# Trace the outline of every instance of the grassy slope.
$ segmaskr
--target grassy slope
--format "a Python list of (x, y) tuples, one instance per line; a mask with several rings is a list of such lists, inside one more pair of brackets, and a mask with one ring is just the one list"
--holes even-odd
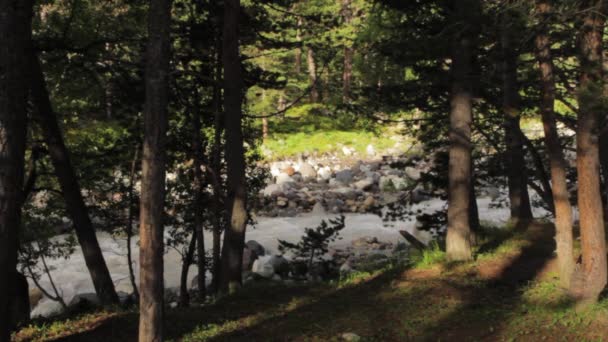
[[(406, 137), (403, 130), (391, 125), (384, 125), (378, 124), (352, 114), (332, 114), (330, 109), (320, 105), (308, 105), (297, 107), (288, 112), (285, 118), (272, 118), (269, 122), (269, 137), (262, 148), (272, 153), (270, 159), (276, 159), (294, 156), (301, 153), (313, 153), (342, 152), (342, 147), (347, 146), (354, 149), (361, 155), (365, 156), (367, 146), (371, 144), (378, 152), (397, 147), (398, 152), (403, 152), (410, 147), (413, 139)], [(255, 124), (257, 129), (261, 130), (259, 119)], [(401, 141), (401, 144), (396, 146), (397, 141)]]
[[(214, 305), (202, 308), (168, 310), (167, 331), (169, 339), (183, 341), (338, 341), (344, 332), (354, 332), (367, 341), (447, 340), (459, 341), (470, 340), (493, 341), (501, 340), (550, 341), (599, 340), (608, 335), (608, 301), (604, 301), (584, 311), (577, 312), (558, 287), (554, 271), (552, 227), (535, 223), (525, 234), (510, 230), (490, 233), (481, 245), (475, 262), (460, 264), (443, 263), (442, 253), (436, 250), (419, 257), (413, 268), (393, 267), (372, 274), (356, 276), (340, 283), (309, 286), (264, 285), (249, 288), (234, 296), (224, 298)], [(60, 336), (70, 341), (130, 341), (136, 338), (136, 314), (129, 311), (104, 311), (84, 315), (69, 321), (57, 321), (40, 328), (26, 328), (17, 335), (16, 340), (45, 340)]]

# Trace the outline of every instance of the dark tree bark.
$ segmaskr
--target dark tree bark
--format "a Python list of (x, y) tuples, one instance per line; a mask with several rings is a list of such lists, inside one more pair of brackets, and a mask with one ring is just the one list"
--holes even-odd
[(311, 86), (310, 95), (310, 101), (314, 103), (318, 102), (319, 100), (318, 82), (317, 77), (316, 65), (313, 48), (311, 46), (307, 46), (307, 63), (309, 76), (310, 88)]
[(556, 250), (559, 268), (561, 286), (569, 289), (574, 268), (573, 251), (572, 212), (567, 186), (565, 159), (560, 145), (554, 110), (555, 94), (554, 66), (551, 50), (551, 39), (549, 35), (549, 26), (551, 22), (551, 16), (552, 8), (550, 0), (539, 0), (536, 4), (536, 11), (541, 16), (540, 20), (541, 24), (537, 29), (536, 43), (536, 54), (541, 75), (541, 103), (540, 107), (544, 129), (545, 140), (550, 162), (551, 177), (553, 200), (555, 211), (556, 241)]
[(145, 83), (146, 97), (144, 112), (144, 133), (140, 209), (140, 305), (139, 342), (163, 341), (163, 323), (164, 311), (163, 251), (164, 247), (163, 234), (164, 190), (165, 184), (166, 135), (168, 123), (168, 86), (169, 76), (171, 0), (151, 0), (149, 12), (148, 37)]
[(178, 303), (180, 307), (188, 307), (190, 303), (190, 298), (187, 286), (187, 279), (189, 271), (190, 266), (193, 262), (195, 252), (197, 243), (197, 233), (198, 232), (194, 231), (191, 237), (186, 253), (183, 257), (182, 264), (182, 268), (180, 274), (180, 293)]
[(82, 250), (85, 261), (93, 282), (97, 295), (102, 303), (109, 304), (118, 303), (118, 297), (108, 269), (97, 239), (93, 225), (88, 213), (88, 209), (83, 198), (77, 176), (72, 165), (69, 153), (65, 145), (55, 112), (52, 107), (44, 75), (38, 57), (32, 54), (31, 62), (32, 82), (31, 95), (36, 108), (36, 118), (41, 127), (45, 142), (48, 148), (52, 163), (65, 200), (67, 210), (72, 219), (77, 238)]
[[(515, 20), (517, 20), (510, 9), (504, 9), (501, 22), (501, 41), (502, 57), (501, 66), (503, 86), (503, 101), (502, 108), (504, 119), (506, 149), (505, 154), (507, 175), (509, 192), (511, 220), (515, 222), (532, 220), (532, 213), (527, 186), (527, 177), (522, 138), (523, 134), (520, 127), (519, 90), (517, 79), (518, 53), (515, 41), (517, 32)], [(513, 6), (510, 2), (506, 6)]]
[[(212, 271), (213, 275), (211, 286), (211, 290), (214, 292), (218, 290), (221, 265), (221, 252), (222, 214), (222, 206), (223, 190), (220, 181), (219, 176), (222, 166), (222, 135), (223, 131), (222, 102), (221, 88), (215, 85), (213, 89), (214, 117), (214, 139), (212, 151), (212, 170), (215, 176), (213, 183), (212, 211), (218, 215), (213, 215), (213, 244), (212, 251), (213, 267)], [(215, 79), (219, 82), (222, 73), (220, 46), (216, 55), (217, 60), (215, 74)]]
[(472, 86), (472, 60), (474, 45), (474, 31), (470, 23), (474, 22), (480, 6), (476, 0), (468, 0), (454, 3), (453, 14), (455, 23), (452, 50), (452, 64), (451, 68), (452, 78), (450, 124), (450, 134), (448, 204), (448, 224), (446, 242), (447, 259), (452, 260), (472, 260), (470, 218), (471, 202), (470, 195), (472, 174), (471, 165)]
[(577, 126), (577, 161), (578, 183), (578, 204), (580, 215), (580, 223), (582, 258), (582, 274), (583, 284), (581, 289), (574, 289), (577, 296), (582, 302), (595, 302), (607, 283), (607, 268), (605, 236), (600, 186), (599, 167), (598, 125), (599, 115), (602, 109), (601, 101), (603, 89), (602, 78), (602, 37), (605, 20), (603, 10), (604, 4), (602, 0), (589, 0), (581, 2), (582, 8), (586, 13), (582, 23), (580, 41), (580, 67), (581, 71), (579, 89), (579, 110)]
[[(343, 102), (348, 102), (350, 99), (350, 95), (352, 79), (352, 67), (354, 51), (353, 47), (349, 45), (344, 45), (344, 57), (343, 80)], [(342, 8), (344, 21), (345, 25), (349, 25), (352, 21), (352, 17), (351, 0), (342, 0)]]
[(137, 144), (134, 154), (131, 166), (129, 182), (128, 205), (128, 216), (126, 228), (127, 240), (127, 257), (130, 280), (133, 288), (133, 295), (139, 298), (139, 294), (133, 264), (131, 243), (133, 235), (133, 226), (135, 219), (135, 195), (134, 195), (137, 170), (137, 164), (139, 160), (139, 154), (140, 146)]
[(238, 27), (240, 11), (240, 0), (225, 0), (222, 56), (224, 71), (224, 99), (226, 144), (227, 178), (227, 207), (229, 220), (225, 231), (222, 252), (222, 263), (220, 275), (220, 290), (232, 292), (239, 288), (242, 282), (242, 259), (247, 219), (247, 186), (245, 176), (245, 161), (242, 126), (242, 107), (244, 84), (241, 62), (239, 56), (239, 44)]
[(296, 41), (298, 45), (298, 46), (295, 50), (295, 72), (298, 76), (301, 72), (302, 68), (302, 50), (301, 45), (302, 41), (301, 34), (301, 29), (303, 22), (302, 18), (300, 16), (297, 21), (296, 36)]
[(27, 105), (29, 78), (29, 68), (26, 57), (31, 53), (28, 51), (31, 34), (32, 0), (0, 0), (0, 60), (0, 280), (0, 341), (10, 341), (12, 295), (17, 290), (17, 273), (16, 269), (17, 259), (18, 238), (21, 221), (21, 208), (23, 193), (22, 186), (24, 182), (24, 161), (27, 119)]
[(194, 196), (194, 233), (196, 236), (196, 242), (198, 277), (198, 296), (199, 301), (204, 302), (206, 295), (206, 278), (205, 255), (204, 230), (204, 221), (203, 212), (204, 208), (203, 197), (204, 182), (202, 169), (203, 165), (203, 146), (202, 142), (203, 138), (201, 130), (201, 115), (198, 94), (195, 98), (194, 110), (192, 114), (192, 126), (193, 130), (192, 145), (194, 182), (193, 186)]

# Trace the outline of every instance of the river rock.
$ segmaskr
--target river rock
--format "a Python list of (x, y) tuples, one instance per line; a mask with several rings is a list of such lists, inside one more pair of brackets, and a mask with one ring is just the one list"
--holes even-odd
[(363, 209), (367, 211), (368, 210), (376, 204), (376, 201), (374, 197), (370, 195), (371, 196), (367, 196), (361, 206), (362, 206)]
[(331, 178), (332, 174), (331, 168), (328, 166), (323, 166), (325, 167), (320, 167), (317, 172), (318, 179), (321, 180), (328, 180)]
[(373, 187), (374, 183), (373, 179), (368, 178), (357, 181), (352, 185), (357, 189), (365, 191), (369, 190)]
[(317, 201), (314, 205), (312, 209), (311, 214), (319, 216), (322, 216), (326, 214), (326, 211), (321, 201)]
[(286, 189), (286, 188), (285, 184), (270, 184), (264, 188), (262, 192), (264, 197), (270, 197), (278, 195), (283, 193)]
[(281, 171), (289, 176), (293, 176), (296, 172), (296, 171), (293, 166), (288, 166)]
[(281, 173), (276, 177), (276, 181), (275, 183), (280, 185), (290, 183), (295, 183), (294, 179), (289, 175), (285, 173)]
[(353, 174), (352, 170), (346, 169), (340, 171), (336, 173), (335, 179), (340, 182), (346, 185), (350, 184), (352, 182), (353, 178)]
[(41, 301), (44, 296), (42, 292), (37, 286), (29, 290), (29, 296), (28, 294), (29, 300), (30, 308), (34, 308)]
[(372, 157), (376, 155), (376, 152), (374, 148), (370, 143), (366, 148), (366, 152), (368, 156)]
[(282, 277), (287, 277), (289, 273), (290, 268), (288, 260), (282, 256), (276, 256), (276, 255), (271, 257), (268, 261), (268, 262), (273, 268), (275, 273)]
[(276, 203), (278, 207), (283, 208), (287, 207), (289, 201), (288, 198), (284, 197), (277, 197), (277, 201)]
[(262, 277), (270, 279), (275, 273), (274, 267), (272, 265), (269, 261), (271, 257), (272, 256), (264, 256), (259, 258), (253, 263), (252, 268), (252, 272)]
[(348, 333), (344, 333), (341, 335), (341, 339), (344, 341), (351, 342), (359, 342), (362, 340), (360, 336), (354, 333), (350, 333), (350, 332)]
[(99, 298), (97, 297), (96, 293), (79, 293), (81, 294), (76, 294), (70, 301), (68, 305), (69, 307), (80, 305), (88, 305), (93, 304), (95, 305), (100, 304)]
[(300, 169), (299, 171), (304, 180), (312, 180), (317, 178), (317, 173), (315, 169), (309, 163), (305, 162), (304, 162), (300, 165)]
[(389, 175), (387, 176), (382, 176), (379, 181), (379, 185), (381, 190), (386, 191), (391, 189), (398, 190), (403, 190), (407, 188), (408, 186), (408, 181), (405, 179), (398, 176), (393, 175)]
[(265, 254), (265, 250), (264, 247), (254, 240), (251, 240), (247, 242), (243, 251), (242, 268), (243, 271), (251, 271), (253, 264), (257, 259)]
[(421, 171), (413, 167), (406, 167), (405, 169), (405, 173), (407, 177), (411, 179), (416, 181), (420, 179), (421, 177)]

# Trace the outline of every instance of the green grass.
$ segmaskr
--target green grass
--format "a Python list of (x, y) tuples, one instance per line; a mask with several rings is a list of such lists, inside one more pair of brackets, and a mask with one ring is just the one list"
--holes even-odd
[(436, 266), (440, 265), (446, 261), (446, 254), (444, 250), (440, 247), (439, 243), (433, 241), (429, 246), (429, 248), (422, 251), (417, 250), (413, 250), (410, 255), (411, 264), (413, 268), (420, 269), (427, 269)]
[[(320, 154), (334, 152), (342, 153), (342, 147), (346, 146), (354, 150), (360, 155), (366, 156), (366, 147), (371, 144), (376, 151), (384, 151), (395, 146), (396, 142), (392, 137), (392, 134), (383, 134), (379, 135), (373, 132), (361, 131), (349, 131), (329, 130), (327, 131), (318, 131), (311, 133), (302, 132), (287, 134), (274, 134), (263, 146), (270, 151), (273, 158), (278, 158), (294, 156), (301, 153), (311, 153), (315, 152)], [(400, 146), (401, 152), (405, 152), (411, 145), (403, 142)]]
[[(335, 152), (342, 153), (342, 147), (346, 146), (355, 150), (358, 154), (366, 156), (366, 147), (371, 144), (377, 152), (384, 151), (390, 148), (395, 148), (397, 142), (401, 141), (397, 149), (404, 153), (411, 146), (413, 139), (406, 137), (396, 127), (389, 125), (379, 125), (367, 119), (355, 114), (342, 112), (335, 112), (335, 109), (329, 108), (319, 104), (307, 104), (290, 109), (285, 118), (273, 118), (269, 120), (269, 137), (262, 148), (271, 152), (271, 159), (275, 159), (294, 156), (301, 153), (321, 153)], [(260, 130), (261, 120), (256, 120), (255, 125)]]

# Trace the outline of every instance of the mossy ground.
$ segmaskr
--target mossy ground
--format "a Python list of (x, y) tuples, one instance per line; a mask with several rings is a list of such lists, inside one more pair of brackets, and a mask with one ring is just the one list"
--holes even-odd
[[(559, 287), (555, 271), (553, 232), (551, 225), (535, 223), (524, 229), (489, 230), (482, 234), (475, 261), (467, 263), (447, 263), (436, 250), (407, 267), (395, 266), (374, 272), (352, 276), (339, 282), (310, 285), (261, 284), (247, 288), (236, 295), (225, 297), (210, 306), (167, 310), (166, 337), (174, 341), (339, 341), (342, 333), (351, 332), (361, 336), (363, 341), (593, 341), (606, 339), (608, 335), (608, 300), (603, 300), (583, 311), (575, 309), (573, 304)], [(134, 341), (137, 333), (137, 316), (135, 310), (104, 310), (24, 328), (14, 336), (16, 341), (36, 340), (93, 341)]]

